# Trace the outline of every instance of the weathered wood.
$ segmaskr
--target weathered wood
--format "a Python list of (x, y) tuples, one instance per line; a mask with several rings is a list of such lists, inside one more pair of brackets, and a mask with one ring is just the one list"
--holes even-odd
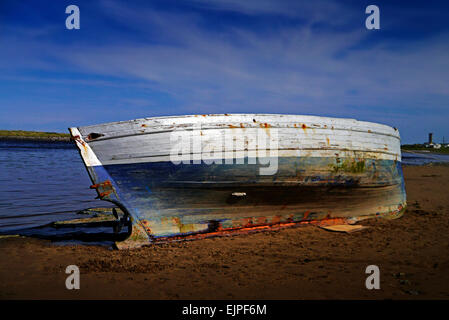
[[(223, 231), (291, 223), (309, 223), (313, 221), (340, 221), (352, 222), (370, 217), (383, 216), (396, 217), (401, 215), (406, 204), (401, 165), (400, 137), (398, 130), (385, 125), (346, 119), (291, 115), (235, 114), (231, 115), (200, 115), (150, 118), (104, 124), (70, 129), (93, 183), (101, 199), (115, 203), (127, 214), (131, 215), (136, 235), (131, 235), (139, 244), (168, 238), (219, 233)], [(186, 147), (188, 161), (173, 162), (174, 134)], [(266, 175), (261, 173), (271, 161), (275, 161), (275, 171)], [(224, 159), (223, 163), (206, 162), (219, 154)], [(261, 131), (267, 140), (261, 144)]]

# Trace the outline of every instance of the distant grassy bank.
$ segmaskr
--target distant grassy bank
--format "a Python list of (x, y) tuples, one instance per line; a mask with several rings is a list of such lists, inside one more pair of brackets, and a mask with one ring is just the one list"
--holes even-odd
[(6, 140), (10, 139), (19, 140), (29, 140), (50, 141), (70, 141), (70, 136), (68, 133), (46, 132), (33, 131), (15, 130), (0, 130), (0, 139)]
[(442, 154), (449, 154), (449, 148), (445, 147), (441, 147), (440, 149), (428, 148), (425, 147), (425, 146), (418, 144), (413, 144), (411, 145), (402, 145), (401, 148), (404, 151), (411, 151), (424, 152), (428, 152)]

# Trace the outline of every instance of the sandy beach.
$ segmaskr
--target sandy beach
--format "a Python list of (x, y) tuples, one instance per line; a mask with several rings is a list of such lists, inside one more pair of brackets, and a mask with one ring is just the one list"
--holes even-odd
[[(369, 228), (350, 234), (331, 232), (313, 226), (309, 226), (230, 237), (159, 245), (133, 250), (118, 251), (99, 246), (57, 246), (48, 241), (19, 237), (0, 238), (0, 299), (284, 299), (449, 299), (449, 166), (409, 166), (404, 168), (408, 207), (403, 217), (395, 220), (374, 219), (361, 223)], [(80, 290), (67, 290), (65, 286), (65, 267), (73, 264), (79, 266), (81, 274)], [(373, 264), (380, 268), (381, 290), (369, 290), (365, 289), (365, 267)]]

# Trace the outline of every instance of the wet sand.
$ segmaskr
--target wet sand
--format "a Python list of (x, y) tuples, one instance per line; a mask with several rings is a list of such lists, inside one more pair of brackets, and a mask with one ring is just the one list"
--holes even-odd
[[(48, 241), (25, 238), (0, 238), (0, 299), (167, 299), (449, 299), (449, 166), (404, 167), (408, 202), (408, 209), (402, 218), (394, 220), (373, 219), (362, 223), (370, 228), (350, 234), (331, 232), (312, 226), (303, 227), (238, 236), (161, 245), (133, 250), (119, 251), (97, 246), (55, 246)], [(65, 267), (73, 264), (79, 266), (81, 274), (81, 290), (66, 290), (65, 285)], [(366, 290), (365, 285), (365, 268), (372, 263), (380, 268), (380, 290)]]

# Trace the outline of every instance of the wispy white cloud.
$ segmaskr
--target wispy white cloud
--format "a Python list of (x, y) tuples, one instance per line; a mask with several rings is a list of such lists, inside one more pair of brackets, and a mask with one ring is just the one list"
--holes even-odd
[(346, 6), (343, 2), (339, 3), (338, 2), (322, 0), (306, 1), (259, 0), (247, 0), (243, 1), (237, 0), (190, 0), (192, 4), (205, 9), (221, 11), (229, 11), (241, 13), (249, 15), (279, 15), (287, 17), (302, 18), (309, 21), (318, 22), (325, 21), (330, 24), (342, 23), (343, 21), (347, 21), (348, 17), (355, 14), (354, 10)]
[[(34, 36), (10, 39), (14, 48), (25, 48), (24, 58), (15, 57), (12, 50), (0, 54), (3, 58), (0, 67), (6, 69), (11, 62), (5, 62), (6, 55), (24, 68), (59, 69), (63, 64), (69, 69), (106, 76), (127, 77), (145, 82), (150, 89), (166, 93), (180, 103), (166, 113), (271, 112), (346, 116), (393, 124), (398, 120), (407, 131), (406, 123), (415, 123), (428, 112), (439, 112), (448, 115), (449, 91), (449, 66), (447, 54), (449, 50), (449, 34), (441, 34), (423, 39), (398, 43), (394, 48), (380, 41), (373, 43), (368, 50), (359, 44), (370, 40), (371, 32), (388, 32), (388, 28), (370, 32), (363, 27), (363, 13), (336, 2), (325, 1), (281, 3), (268, 0), (253, 1), (221, 0), (211, 1), (195, 0), (190, 3), (195, 7), (219, 11), (232, 11), (251, 16), (278, 14), (285, 17), (298, 19), (298, 22), (273, 29), (256, 30), (233, 24), (221, 29), (208, 29), (201, 13), (164, 11), (151, 8), (134, 8), (117, 1), (105, 1), (101, 3), (104, 14), (118, 23), (126, 23), (129, 28), (158, 41), (138, 41), (130, 39), (117, 39), (106, 44), (84, 43), (59, 44), (34, 40)], [(356, 15), (360, 15), (360, 27), (344, 28), (331, 28), (337, 25), (344, 25)], [(148, 106), (143, 100), (129, 98), (137, 107), (154, 106), (154, 101)], [(318, 23), (327, 24), (325, 28), (316, 28)]]

